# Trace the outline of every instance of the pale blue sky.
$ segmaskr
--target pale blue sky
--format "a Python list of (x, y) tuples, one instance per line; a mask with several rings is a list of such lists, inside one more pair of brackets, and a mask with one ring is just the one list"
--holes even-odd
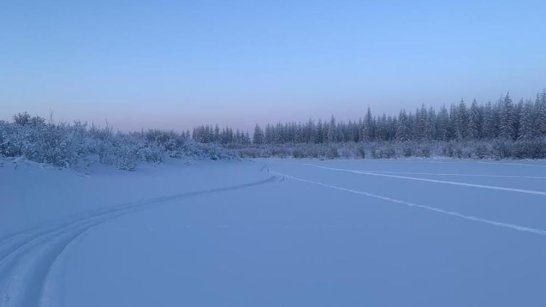
[(251, 127), (257, 122), (328, 118), (332, 113), (341, 119), (357, 118), (369, 104), (376, 112), (396, 113), (401, 108), (412, 109), (421, 104), (439, 105), (465, 99), (494, 100), (509, 89), (515, 98), (532, 96), (546, 85), (546, 1), (136, 1), (101, 0), (97, 1), (23, 1), (0, 1), (0, 119), (7, 119), (20, 110), (48, 117), (51, 108), (57, 120), (81, 119), (101, 124), (106, 119), (119, 129), (161, 128), (186, 129), (201, 123), (229, 124), (241, 128)]

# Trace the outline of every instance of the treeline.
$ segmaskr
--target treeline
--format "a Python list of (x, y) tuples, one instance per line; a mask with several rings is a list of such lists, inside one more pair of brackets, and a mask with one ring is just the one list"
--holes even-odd
[[(226, 145), (227, 144), (233, 144), (248, 145), (252, 143), (250, 136), (248, 132), (242, 132), (237, 129), (234, 133), (234, 130), (228, 127), (224, 128), (221, 131), (218, 125), (213, 126), (211, 125), (204, 125), (193, 129), (192, 135), (192, 139), (198, 142), (203, 143), (214, 143)], [(187, 134), (189, 137), (189, 132)]]
[[(355, 121), (339, 122), (333, 117), (328, 121), (316, 121), (267, 124), (264, 128), (256, 124), (251, 143), (256, 145), (293, 144), (324, 144), (353, 142), (357, 143), (382, 142), (437, 141), (445, 142), (456, 141), (504, 140), (509, 141), (538, 139), (546, 137), (546, 91), (542, 91), (534, 100), (521, 100), (515, 104), (509, 94), (494, 103), (479, 104), (474, 100), (469, 106), (463, 101), (448, 107), (444, 106), (437, 110), (432, 107), (427, 108), (423, 105), (414, 112), (401, 111), (398, 116), (374, 115), (369, 107), (364, 117)], [(212, 126), (201, 126), (194, 129), (192, 137), (197, 142), (209, 143), (249, 145), (251, 141), (248, 133), (238, 132), (234, 133), (231, 128), (220, 129)]]
[(478, 104), (475, 100), (468, 106), (464, 101), (438, 109), (423, 106), (412, 112), (402, 111), (396, 116), (374, 115), (370, 109), (357, 121), (339, 122), (333, 117), (328, 121), (315, 121), (269, 124), (264, 127), (256, 125), (251, 138), (248, 132), (208, 125), (194, 128), (193, 133), (152, 130), (129, 133), (116, 132), (108, 125), (102, 128), (78, 122), (72, 124), (48, 122), (43, 118), (23, 113), (15, 115), (12, 122), (0, 121), (0, 157), (23, 157), (29, 160), (63, 167), (84, 168), (96, 163), (111, 165), (123, 170), (132, 170), (141, 162), (159, 163), (166, 157), (189, 159), (219, 159), (267, 157), (322, 158), (386, 158), (442, 156), (459, 158), (500, 159), (546, 158), (546, 91), (542, 91), (534, 100), (524, 100), (514, 103), (508, 94), (494, 103)]

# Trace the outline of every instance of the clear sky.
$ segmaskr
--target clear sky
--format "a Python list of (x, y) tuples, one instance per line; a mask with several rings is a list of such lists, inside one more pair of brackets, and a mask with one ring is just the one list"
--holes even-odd
[(121, 130), (147, 128), (187, 129), (201, 123), (217, 123), (242, 128), (269, 121), (304, 120), (310, 118), (328, 118), (332, 114), (341, 119), (358, 118), (368, 105), (378, 112), (396, 113), (401, 108), (413, 109), (421, 104), (437, 105), (476, 98), (481, 101), (494, 100), (509, 90), (515, 98), (532, 97), (546, 85), (546, 1), (297, 1), (206, 1), (138, 1), (95, 0), (91, 1), (37, 0), (0, 1), (0, 119), (10, 119), (14, 113), (23, 111), (44, 116), (53, 110), (55, 119), (66, 121), (77, 119), (101, 124), (106, 120)]

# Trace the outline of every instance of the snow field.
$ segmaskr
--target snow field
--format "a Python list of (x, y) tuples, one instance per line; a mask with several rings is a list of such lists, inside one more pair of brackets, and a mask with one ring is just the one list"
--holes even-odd
[[(0, 236), (0, 306), (280, 306), (341, 306), (352, 305), (395, 306), (543, 306), (546, 301), (543, 286), (546, 282), (546, 234), (545, 207), (546, 174), (544, 161), (525, 161), (520, 163), (435, 160), (324, 161), (267, 159), (250, 162), (208, 162), (192, 166), (173, 164), (132, 174), (101, 172), (82, 177), (68, 171), (0, 168), (2, 181), (8, 174), (13, 181), (3, 187), (2, 192), (10, 202), (2, 208)], [(44, 191), (57, 187), (66, 194), (22, 198), (20, 185), (30, 179)], [(24, 219), (30, 210), (46, 204), (57, 209), (55, 214), (42, 215), (41, 223)], [(97, 193), (110, 200), (97, 206)], [(61, 202), (70, 202), (73, 210), (66, 212)], [(74, 195), (65, 187), (71, 181)]]

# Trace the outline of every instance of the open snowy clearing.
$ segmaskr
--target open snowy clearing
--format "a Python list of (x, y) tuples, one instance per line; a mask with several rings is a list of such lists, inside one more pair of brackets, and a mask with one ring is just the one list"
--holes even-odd
[(4, 162), (0, 170), (0, 306), (415, 306), (546, 306), (546, 161), (378, 160), (268, 160), (236, 162), (200, 162), (190, 165), (175, 161), (155, 167), (145, 166), (132, 173), (99, 168), (87, 175), (24, 163)]

